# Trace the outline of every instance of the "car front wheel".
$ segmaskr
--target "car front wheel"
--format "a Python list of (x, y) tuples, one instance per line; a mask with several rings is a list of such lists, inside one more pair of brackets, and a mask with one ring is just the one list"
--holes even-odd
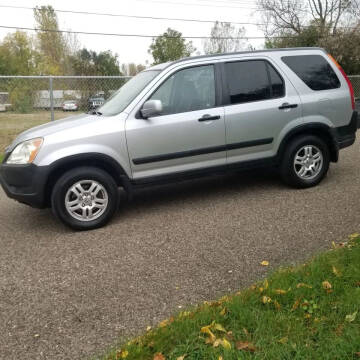
[(100, 227), (106, 224), (112, 217), (118, 208), (119, 198), (118, 186), (112, 177), (107, 173), (100, 169), (92, 167), (81, 167), (69, 171), (61, 176), (54, 186), (51, 199), (52, 209), (55, 215), (64, 223), (70, 227), (77, 230), (88, 230)]

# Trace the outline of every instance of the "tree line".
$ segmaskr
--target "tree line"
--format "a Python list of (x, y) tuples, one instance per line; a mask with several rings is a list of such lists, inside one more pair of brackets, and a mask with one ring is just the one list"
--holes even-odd
[[(360, 74), (360, 0), (257, 0), (257, 6), (262, 16), (261, 28), (265, 34), (264, 48), (278, 48), (315, 46), (324, 48), (335, 57), (348, 74)], [(38, 30), (35, 36), (31, 36), (24, 32), (18, 31), (8, 34), (0, 45), (0, 74), (7, 75), (110, 75), (135, 75), (146, 67), (141, 64), (119, 64), (118, 55), (108, 51), (97, 52), (86, 48), (81, 48), (75, 35), (56, 32), (40, 31), (45, 29), (59, 30), (57, 15), (52, 6), (42, 6), (34, 9), (34, 17)], [(216, 21), (212, 27), (209, 38), (203, 41), (202, 52), (197, 50), (191, 41), (187, 41), (178, 30), (168, 28), (164, 33), (153, 39), (148, 51), (152, 55), (154, 64), (172, 61), (195, 54), (213, 54), (254, 49), (247, 38), (245, 28), (236, 26), (230, 23)]]
[[(32, 36), (23, 31), (18, 31), (8, 34), (0, 44), (0, 75), (69, 75), (98, 76), (118, 75), (133, 76), (144, 69), (145, 65), (132, 63), (120, 65), (118, 55), (111, 52), (110, 50), (98, 52), (85, 48), (81, 48), (78, 40), (76, 36), (69, 33), (64, 34), (56, 31), (59, 30), (58, 20), (55, 10), (50, 6), (43, 6), (34, 8), (34, 18), (37, 30), (36, 35)], [(40, 30), (54, 30), (54, 32), (42, 31)]]

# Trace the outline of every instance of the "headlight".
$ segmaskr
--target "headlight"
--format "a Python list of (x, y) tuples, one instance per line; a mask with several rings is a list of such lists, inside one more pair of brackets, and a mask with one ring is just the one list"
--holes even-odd
[(32, 163), (37, 155), (40, 149), (43, 142), (43, 138), (37, 138), (25, 141), (17, 145), (8, 158), (6, 162), (8, 164), (23, 164)]

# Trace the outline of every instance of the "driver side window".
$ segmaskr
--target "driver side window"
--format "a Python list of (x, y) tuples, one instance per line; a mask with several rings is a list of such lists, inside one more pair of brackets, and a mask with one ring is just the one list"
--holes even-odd
[(161, 100), (163, 107), (163, 111), (161, 115), (166, 115), (186, 112), (211, 108), (215, 107), (215, 82), (214, 65), (207, 65), (184, 69), (177, 72), (169, 77), (155, 92), (150, 98), (149, 100)]

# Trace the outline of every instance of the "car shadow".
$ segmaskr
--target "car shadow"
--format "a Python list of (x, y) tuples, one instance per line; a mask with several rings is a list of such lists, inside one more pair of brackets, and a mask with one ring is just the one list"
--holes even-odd
[(206, 197), (210, 199), (212, 197), (216, 198), (220, 195), (225, 197), (232, 194), (246, 191), (258, 188), (266, 188), (287, 189), (287, 186), (282, 183), (276, 169), (270, 169), (259, 169), (243, 172), (234, 172), (223, 175), (215, 175), (165, 184), (166, 185), (156, 185), (135, 189), (132, 197), (128, 198), (124, 192), (122, 194), (119, 208), (120, 212), (141, 207), (142, 208), (157, 206), (165, 206), (171, 203), (200, 200)]

